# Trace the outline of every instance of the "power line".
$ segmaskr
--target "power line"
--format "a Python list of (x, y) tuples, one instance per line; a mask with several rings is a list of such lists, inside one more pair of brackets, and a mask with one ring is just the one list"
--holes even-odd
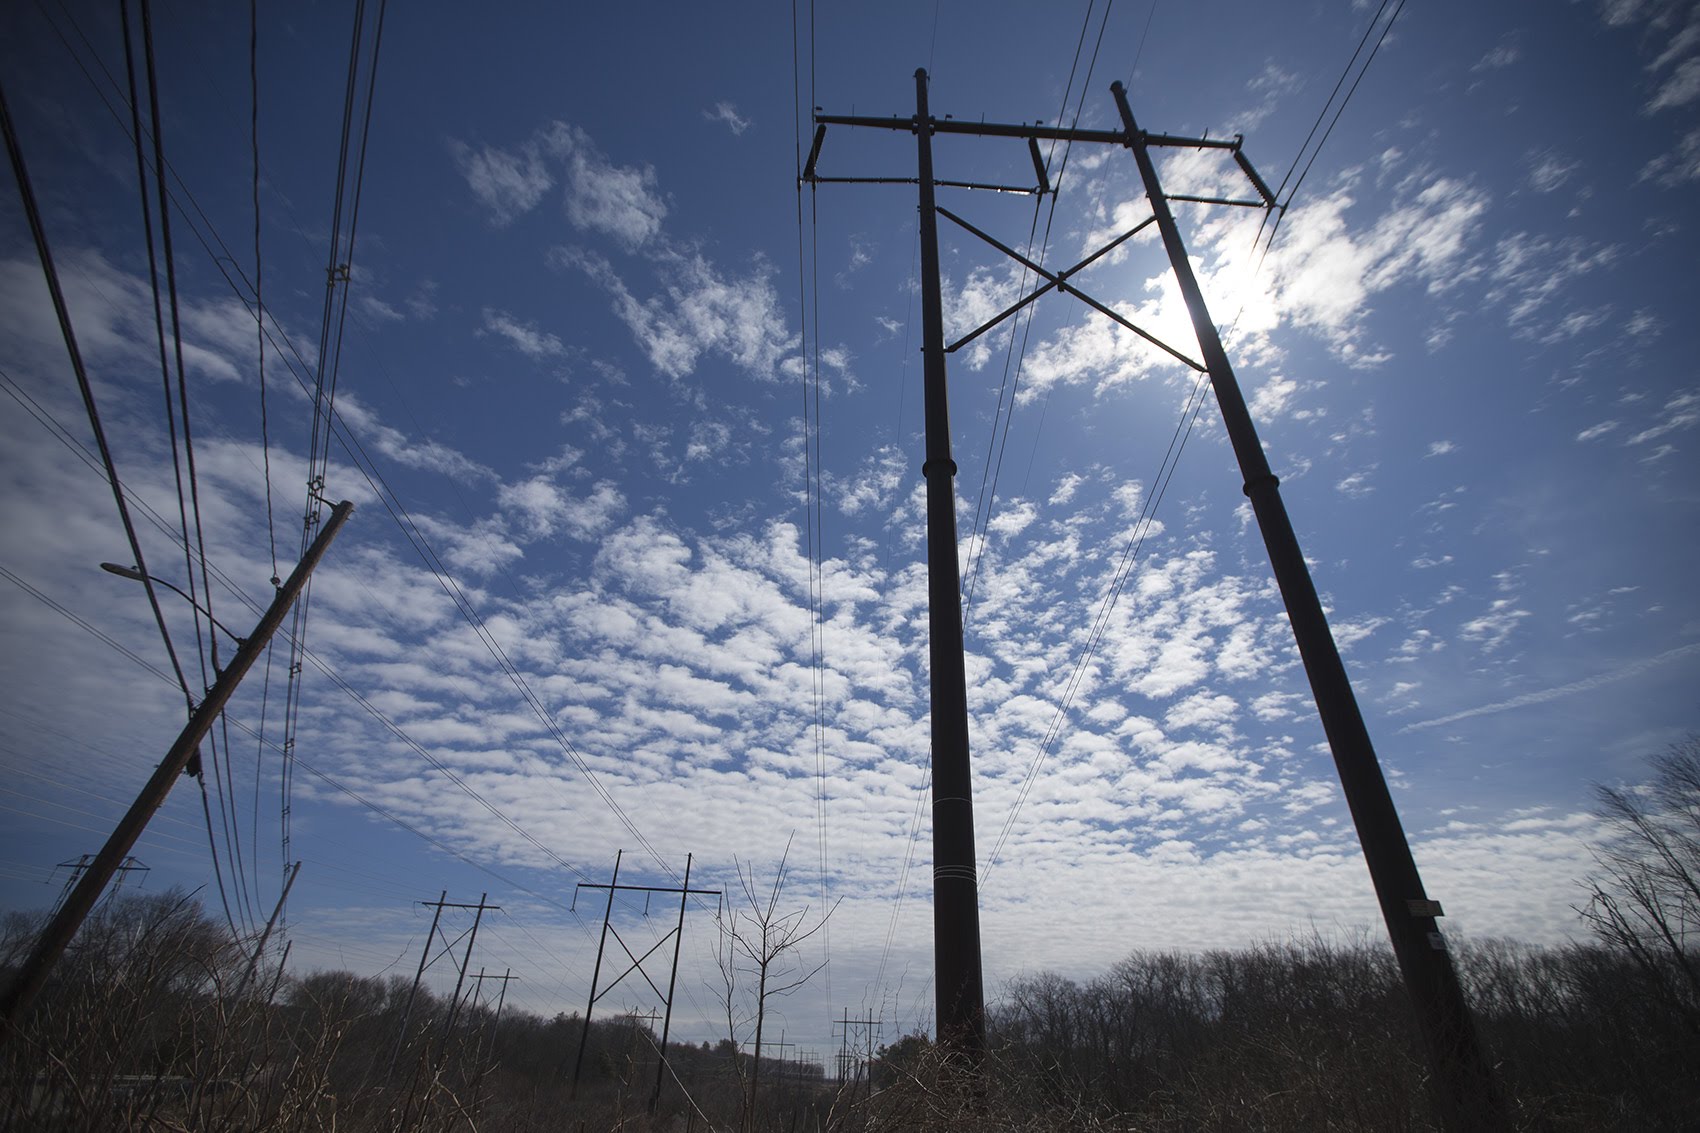
[(991, 875), (1046, 759), (1060, 738), (1064, 722), (1109, 623), (1109, 619), (1154, 522), (1156, 510), (1166, 492), (1205, 400), (1203, 396), (1207, 375), (1197, 376), (1154, 481), (1154, 490), (1147, 491), (1116, 568), (1073, 667), (1056, 710), (982, 872), (982, 885)]
[[(1381, 33), (1340, 103), (1322, 136), (1312, 151), (1280, 210), (1271, 231), (1269, 245), (1273, 241), (1294, 198), (1355, 92), (1405, 5), (1405, 0), (1398, 0), (1398, 4), (1381, 27)], [(1365, 46), (1392, 0), (1382, 0), (1314, 123), (1274, 195), (1278, 198), (1293, 175), (1334, 100), (1350, 74)]]
[[(151, 578), (125, 500), (125, 493), (115, 467), (65, 301), (3, 88), (0, 86), (0, 120), (22, 200), (72, 366), (122, 523), (179, 684), (192, 712), (194, 700), (172, 644)], [(231, 919), (227, 903), (226, 910), (227, 921)], [(213, 864), (217, 870), (216, 847)]]
[[(339, 264), (349, 151), (351, 143), (366, 7), (365, 0), (358, 0), (351, 35), (332, 216), (326, 286), (312, 399), (312, 413), (301, 543), (304, 550), (319, 523), (329, 459), (335, 395), (352, 265), (359, 196), (376, 87), (376, 71), (387, 0), (381, 0), (376, 34), (372, 46), (366, 108), (355, 182), (355, 200), (348, 233), (347, 260)], [(290, 861), (292, 769), (301, 699), (302, 654), (307, 638), (312, 592), (310, 581), (293, 610), (290, 633), (291, 647), (284, 713), (284, 738), (280, 784), (280, 837), (282, 862)], [(343, 284), (340, 309), (337, 304), (337, 283)], [(330, 367), (328, 397), (326, 375), (327, 355)]]
[[(374, 706), (338, 673), (309, 649), (303, 654), (352, 699), (464, 792), (563, 868), (581, 877), (583, 873), (549, 849), (486, 800), (450, 769), (434, 758), (415, 740)], [(309, 767), (311, 772), (381, 816), (430, 842), (437, 847), (515, 888), (561, 907), (559, 902), (539, 895), (477, 863), (362, 796), (325, 773)], [(1, 566), (0, 574), (135, 663), (170, 684), (171, 679), (157, 668), (76, 614)], [(215, 570), (214, 574), (233, 594), (255, 610), (261, 607)], [(234, 725), (261, 743), (278, 751), (277, 745), (237, 719)]]
[(1147, 16), (1132, 62), (1128, 69), (1128, 77), (1127, 86), (1131, 88), (1140, 60), (1149, 37), (1150, 28), (1153, 21), (1158, 4), (1158, 0), (1152, 0)]
[[(271, 564), (271, 585), (280, 586), (270, 452), (269, 420), (266, 373), (266, 335), (264, 323), (260, 140), (260, 111), (258, 45), (259, 41), (258, 0), (249, 0), (250, 35), (249, 40), (251, 188), (253, 219), (254, 305), (261, 441), (267, 532)], [(255, 891), (260, 889), (259, 814), (264, 747), (259, 744), (256, 748), (250, 832), (250, 853)], [(261, 682), (259, 730), (264, 735), (269, 704), (274, 649), (268, 644)]]
[[(925, 772), (916, 790), (916, 805), (911, 821), (905, 856), (898, 883), (898, 895), (888, 927), (875, 980), (875, 987), (882, 983), (907, 890), (907, 883), (918, 839), (927, 794), (932, 779), (930, 766)], [(988, 443), (987, 466), (992, 466), (992, 445), (997, 437), (998, 417), (1003, 417), (1005, 446), (1014, 408), (1014, 393), (1009, 396), (1009, 414), (1004, 414), (1004, 390), (1009, 385), (1011, 355), (1016, 351), (1013, 329), (1005, 360), (1003, 381), (1000, 385), (998, 412), (994, 419)], [(970, 611), (985, 550), (982, 530), (981, 503), (977, 503), (975, 521), (971, 529), (970, 546), (980, 545), (972, 567), (967, 593), (963, 600), (965, 619)], [(1086, 11), (1058, 116), (1059, 122), (1066, 115), (1095, 2), (1091, 0)], [(1084, 99), (1108, 23), (1110, 4), (1106, 5), (1086, 78), (1082, 83), (1074, 119), (1077, 125), (1083, 107)], [(1066, 170), (1069, 149), (1065, 147), (1063, 160), (1054, 184), (1051, 208), (1040, 252), (1041, 260), (1048, 245), (1063, 174)], [(986, 500), (988, 479), (991, 483), (991, 497), (995, 505), (997, 477), (1001, 470), (1004, 447), (998, 447), (996, 470), (982, 476), (980, 499)], [(1017, 387), (1035, 313), (1029, 310), (1019, 358), (1015, 368)], [(1032, 253), (1042, 200), (1036, 203), (1028, 239), (1028, 251)], [(984, 524), (989, 526), (992, 508), (988, 505), (984, 510)], [(1029, 270), (1024, 266), (1022, 274), (1023, 290)], [(1055, 155), (1054, 139), (1046, 160)]]
[[(803, 386), (802, 438), (805, 461), (805, 536), (809, 565), (812, 726), (815, 768), (818, 868), (823, 906), (830, 903), (827, 813), (827, 758), (825, 746), (824, 567), (824, 547), (822, 495), (821, 408), (818, 221), (818, 197), (811, 184), (807, 264), (805, 268), (803, 205), (802, 111), (799, 75), (798, 8), (793, 0), (792, 17), (794, 136), (797, 163), (796, 206), (799, 308)], [(810, 104), (815, 100), (814, 9), (810, 7)], [(830, 1003), (830, 935), (822, 937), (827, 956), (826, 991)], [(812, 350), (808, 331), (813, 322)]]
[[(102, 469), (112, 491), (121, 522), (139, 570), (146, 576), (145, 560), (125, 500), (125, 493), (108, 444), (63, 293), (2, 84), (0, 84), (0, 122), (24, 209), (43, 269), (50, 295), (78, 387), (100, 455)], [(146, 592), (178, 684), (189, 702), (193, 703), (186, 677), (179, 662), (152, 581), (144, 581)]]
[[(212, 675), (221, 672), (218, 635), (213, 610), (213, 595), (209, 573), (183, 351), (176, 265), (165, 176), (163, 129), (152, 32), (151, 0), (142, 0), (143, 30), (153, 131), (154, 163), (162, 245), (172, 316), (172, 333), (184, 443), (184, 452), (194, 523), (196, 549), (201, 571), (201, 589), (208, 619), (207, 639)], [(248, 888), (241, 844), (228, 723), (221, 721), (220, 734), (208, 733), (215, 789), (240, 904), (252, 932), (261, 920)], [(192, 605), (196, 594), (194, 571), (185, 540), (185, 560)], [(218, 871), (215, 853), (215, 874), (222, 890), (222, 873)], [(223, 770), (220, 774), (220, 735), (222, 739)]]
[[(353, 463), (440, 584), (455, 602), (459, 611), (525, 696), (528, 703), (608, 805), (665, 870), (668, 866), (626, 813), (612, 798), (531, 690), (528, 684), (491, 634), (459, 585), (443, 566), (424, 536), (357, 440), (339, 423), (333, 422), (332, 433), (344, 447)], [(303, 646), (303, 655), (360, 703), (369, 704), (315, 655)], [(256, 610), (259, 606), (214, 569), (214, 573), (227, 588)], [(57, 424), (46, 410), (37, 405), (33, 413), (44, 425)], [(577, 868), (544, 847), (545, 852), (570, 872), (583, 876)], [(399, 732), (399, 727), (372, 708), (368, 708), (386, 727)], [(419, 746), (402, 732), (403, 741), (423, 753)], [(520, 754), (536, 759), (530, 752), (521, 749)], [(554, 781), (553, 775), (545, 765), (546, 777)], [(18, 389), (14, 396), (29, 396)], [(156, 517), (154, 522), (170, 533)], [(138, 501), (138, 505), (148, 510), (144, 502)], [(69, 446), (75, 443), (61, 437)]]
[[(454, 602), (458, 610), (552, 736), (597, 795), (610, 809), (645, 850), (676, 881), (677, 875), (624, 809), (602, 783), (538, 698), (485, 625), (463, 590), (447, 570), (402, 503), (358, 440), (338, 418), (328, 416), (317, 422), (328, 436), (334, 436), (415, 551)], [(181, 179), (172, 171), (181, 192), (225, 255), (217, 255), (192, 220), (190, 227), (240, 302), (249, 307), (253, 286), (239, 287), (236, 281), (243, 273), (212, 223)], [(308, 366), (284, 329), (273, 317), (265, 336), (274, 349), (279, 349), (278, 336), (300, 367), (288, 366), (289, 370), (310, 398), (314, 398), (314, 384), (304, 375), (314, 367)], [(286, 763), (293, 759), (293, 735), (286, 733), (285, 750), (290, 753)], [(551, 770), (529, 751), (521, 751), (523, 755), (541, 764), (546, 772)], [(93, 78), (79, 60), (79, 65), (92, 84)], [(300, 662), (292, 658), (291, 668), (297, 668)], [(547, 777), (560, 788), (551, 772)], [(366, 118), (370, 119), (370, 105), (368, 101)], [(292, 640), (301, 640), (291, 633)], [(303, 605), (297, 604), (297, 614)]]
[(251, 105), (250, 135), (252, 166), (253, 247), (255, 270), (254, 283), (257, 363), (268, 538), (272, 568), (272, 585), (279, 585), (279, 577), (270, 460), (269, 422), (265, 360), (265, 346), (262, 239), (261, 174), (259, 131), (260, 113), (258, 53), (258, 0), (249, 0), (250, 29), (249, 62)]
[(1380, 36), (1336, 111), (1334, 116), (1289, 194), (1288, 205), (1294, 197), (1338, 122), (1346, 107), (1374, 60), (1392, 27), (1402, 12), (1406, 0), (1399, 0), (1398, 4), (1383, 27)]
[[(1020, 350), (1015, 360), (1014, 383), (1010, 391), (1008, 413), (1003, 413), (1003, 385), (1010, 385), (1010, 355), (1015, 349), (1015, 336), (1012, 330), (999, 397), (999, 413), (1003, 415), (1002, 441), (998, 446), (995, 466), (991, 467), (989, 495), (987, 490), (988, 476), (982, 475), (981, 496), (985, 501), (984, 524), (977, 505), (974, 529), (979, 537), (969, 545), (978, 547), (964, 601), (965, 622), (971, 613), (978, 580), (984, 561), (990, 524), (995, 507), (997, 489), (1025, 359), (1037, 310), (1029, 306), (1021, 338)], [(1053, 183), (1050, 210), (1039, 246), (1038, 262), (1042, 264), (1047, 251), (1072, 146), (1072, 140), (1064, 145), (1062, 160)], [(1107, 1), (1092, 55), (1078, 94), (1072, 124), (1077, 127), (1107, 27), (1113, 0)], [(1059, 113), (1059, 123), (1066, 113), (1069, 96), (1091, 18), (1093, 4), (1089, 4), (1079, 38), (1068, 84)], [(1028, 237), (1028, 252), (1031, 257), (1039, 207), (1036, 201), (1034, 221)], [(992, 466), (991, 445), (998, 433), (995, 415), (987, 453), (987, 465)], [(1024, 264), (1021, 276), (1021, 290), (1025, 289), (1030, 270)], [(1053, 139), (1047, 159), (1055, 154), (1056, 143)]]

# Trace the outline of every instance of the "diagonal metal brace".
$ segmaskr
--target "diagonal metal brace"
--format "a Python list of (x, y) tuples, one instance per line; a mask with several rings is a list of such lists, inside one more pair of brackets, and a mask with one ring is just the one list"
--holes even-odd
[[(936, 206), (937, 212), (1041, 276), (1060, 292), (1074, 295), (1094, 309), (1157, 347), (1197, 372), (1207, 372), (1204, 365), (1188, 357), (1155, 337), (1112, 309), (1067, 282), (1065, 277), (1077, 268), (1059, 275), (1044, 268), (942, 206)], [(1130, 231), (1124, 239), (1134, 234)], [(946, 350), (957, 349), (954, 345)], [(1038, 296), (1038, 291), (1029, 300)]]
[[(955, 342), (945, 347), (945, 353), (953, 353), (974, 340), (1054, 288), (1059, 287), (1061, 282), (1082, 270), (1154, 222), (1154, 215), (1073, 266), (1056, 274), (1056, 277)], [(946, 212), (947, 216), (961, 223), (955, 216)]]
[(655, 985), (643, 967), (643, 961), (647, 959), (674, 934), (671, 930), (665, 934), (641, 957), (637, 957), (619, 934), (617, 929), (609, 924), (608, 928), (622, 948), (633, 961), (632, 965), (604, 987), (596, 998), (599, 999), (611, 992), (620, 982), (634, 970), (640, 974), (659, 998), (666, 998)]

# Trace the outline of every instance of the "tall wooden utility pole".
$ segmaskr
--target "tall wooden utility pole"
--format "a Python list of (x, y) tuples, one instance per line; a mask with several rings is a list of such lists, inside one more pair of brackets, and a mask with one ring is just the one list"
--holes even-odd
[(334, 506), (331, 517), (277, 593), (252, 633), (240, 646), (205, 698), (193, 711), (187, 724), (79, 882), (44, 929), (0, 1003), (0, 1044), (10, 1037), (51, 970), (173, 786), (253, 664), (264, 651), (295, 600), (353, 510), (352, 502), (344, 501)]
[[(978, 1066), (985, 1049), (985, 1023), (961, 605), (954, 485), (957, 467), (952, 458), (938, 249), (936, 185), (989, 188), (957, 182), (935, 182), (931, 139), (937, 127), (928, 110), (928, 75), (923, 68), (915, 72), (917, 110), (913, 119), (875, 119), (882, 127), (912, 130), (917, 139), (920, 244), (925, 436), (924, 478), (926, 482), (931, 750), (933, 812), (935, 987), (938, 1040), (971, 1066)], [(893, 178), (828, 178), (816, 176), (815, 168), (828, 124), (851, 119), (815, 114), (817, 127), (802, 179), (812, 183), (894, 182)]]
[[(817, 128), (803, 178), (816, 182), (892, 179), (825, 178), (814, 175), (827, 125), (913, 130), (920, 139), (920, 159), (923, 322), (928, 378), (929, 568), (934, 571), (941, 544), (933, 541), (934, 462), (932, 378), (938, 373), (937, 409), (943, 414), (943, 355), (963, 346), (1050, 290), (1073, 295), (1196, 371), (1208, 374), (1287, 610), (1395, 952), (1428, 1048), (1437, 1109), (1449, 1133), (1472, 1133), (1505, 1127), (1505, 1111), (1438, 923), (1441, 905), (1427, 895), (1293, 529), (1230, 364), (1195, 278), (1169, 204), (1171, 200), (1276, 208), (1274, 196), (1241, 151), (1241, 139), (1182, 138), (1139, 130), (1120, 82), (1111, 86), (1123, 129), (1100, 130), (931, 119), (926, 110), (925, 72), (918, 72), (918, 112), (914, 120), (815, 114)], [(1047, 270), (935, 203), (929, 137), (936, 132), (1025, 139), (1031, 149), (1040, 140), (1109, 144), (1131, 149), (1154, 216), (1066, 271)], [(1204, 361), (1195, 361), (1078, 289), (1070, 277), (1151, 222), (1157, 225), (1190, 316)], [(958, 341), (945, 347), (937, 316), (938, 274), (935, 215), (942, 215), (1035, 272), (1044, 285)], [(1164, 194), (1149, 154), (1152, 146), (1228, 151), (1258, 195), (1254, 201)], [(960, 649), (959, 595), (935, 585), (931, 592), (933, 624), (935, 794), (940, 790), (939, 625), (955, 626), (954, 644)], [(947, 1039), (946, 1025), (961, 1026), (956, 983), (961, 943), (947, 955), (944, 927), (937, 928), (940, 1038)], [(954, 912), (941, 885), (934, 914), (941, 927)], [(1037, 161), (1038, 190), (958, 183), (964, 187), (1040, 192), (1047, 190), (1045, 171)], [(954, 531), (947, 549), (954, 578)]]
[(1242, 394), (1200, 290), (1150, 156), (1147, 136), (1138, 129), (1121, 83), (1116, 82), (1112, 92), (1178, 284), (1184, 298), (1243, 479), (1243, 491), (1252, 504), (1290, 620), (1389, 934), (1435, 1067), (1434, 1093), (1449, 1130), (1490, 1130), (1504, 1128), (1506, 1115), (1437, 919), (1443, 913), (1439, 902), (1428, 897), (1302, 552)]
[(932, 754), (934, 924), (939, 1041), (977, 1063), (985, 1051), (985, 1027), (979, 919), (954, 485), (957, 468), (951, 454), (931, 131), (926, 71), (918, 68), (915, 75), (917, 108), (914, 122), (918, 151), (922, 329), (926, 458), (921, 470), (926, 481), (929, 609), (929, 654)]

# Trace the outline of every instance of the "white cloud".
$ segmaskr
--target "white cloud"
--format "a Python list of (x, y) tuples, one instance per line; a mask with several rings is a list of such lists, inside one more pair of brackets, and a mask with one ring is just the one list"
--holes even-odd
[(534, 209), (558, 180), (566, 185), (563, 206), (568, 219), (576, 228), (610, 236), (630, 250), (644, 245), (657, 235), (668, 208), (656, 189), (656, 174), (650, 166), (627, 167), (612, 163), (582, 128), (558, 121), (537, 131), (513, 153), (485, 145), (475, 150), (461, 141), (450, 142), (450, 151), (476, 197), (490, 210), (492, 223), (502, 227)]
[(693, 374), (704, 353), (725, 357), (755, 378), (777, 380), (781, 363), (795, 346), (795, 336), (786, 323), (768, 264), (758, 261), (743, 277), (729, 277), (698, 253), (666, 257), (667, 282), (663, 295), (640, 301), (605, 259), (576, 249), (557, 249), (554, 262), (582, 270), (611, 294), (614, 309), (658, 372), (677, 380)]
[(668, 210), (657, 190), (655, 173), (650, 166), (625, 167), (612, 164), (579, 128), (570, 128), (573, 141), (568, 154), (568, 175), (565, 207), (569, 219), (576, 227), (610, 236), (630, 249), (642, 246), (657, 235)]
[(1650, 180), (1668, 188), (1700, 179), (1700, 129), (1693, 129), (1682, 136), (1674, 150), (1651, 159), (1640, 171), (1639, 180)]
[(1639, 661), (1619, 666), (1593, 676), (1559, 686), (1527, 693), (1501, 701), (1406, 725), (1399, 731), (1407, 732), (1450, 724), (1469, 718), (1528, 707), (1594, 689), (1636, 676), (1650, 669), (1700, 652), (1700, 643), (1691, 643)]
[(1682, 61), (1662, 83), (1652, 99), (1648, 103), (1646, 108), (1649, 113), (1684, 106), (1700, 98), (1700, 58), (1690, 58)]
[(1470, 67), (1473, 72), (1479, 73), (1506, 68), (1517, 62), (1521, 58), (1522, 52), (1516, 34), (1509, 34), (1501, 39), (1499, 43)]
[(483, 323), (479, 335), (490, 334), (501, 338), (523, 354), (535, 360), (563, 356), (567, 351), (560, 339), (552, 333), (541, 331), (534, 324), (521, 322), (507, 312), (486, 308), (483, 313)]
[(547, 538), (560, 533), (582, 540), (593, 539), (604, 532), (625, 507), (625, 498), (611, 482), (599, 481), (587, 495), (574, 494), (548, 476), (537, 476), (520, 482), (502, 485), (498, 491), (498, 504), (513, 515), (530, 538)]
[(1502, 647), (1509, 639), (1520, 623), (1532, 615), (1528, 611), (1517, 607), (1513, 598), (1494, 599), (1488, 611), (1464, 623), (1460, 628), (1460, 634), (1464, 639), (1478, 642), (1485, 651), (1492, 652)]
[(448, 146), (457, 166), (475, 195), (490, 211), (492, 224), (503, 227), (534, 208), (555, 182), (544, 162), (540, 148), (534, 143), (527, 143), (517, 154), (483, 145), (475, 150), (463, 142), (451, 141)]
[(1507, 304), (1509, 325), (1523, 337), (1539, 338), (1550, 333), (1554, 324), (1543, 324), (1542, 318), (1547, 307), (1577, 278), (1615, 263), (1621, 251), (1617, 246), (1591, 244), (1577, 237), (1555, 239), (1518, 232), (1501, 239), (1495, 246), (1488, 272), (1490, 284), (1487, 299)]
[(1068, 473), (1060, 480), (1047, 502), (1052, 505), (1061, 505), (1066, 504), (1072, 500), (1080, 484), (1084, 482), (1085, 478), (1077, 473)]
[(1530, 187), (1539, 193), (1550, 193), (1563, 186), (1580, 166), (1580, 162), (1566, 157), (1552, 148), (1529, 154), (1530, 169), (1529, 178)]
[(1337, 490), (1353, 499), (1361, 499), (1375, 492), (1375, 486), (1370, 482), (1369, 477), (1373, 469), (1367, 469), (1354, 472), (1341, 479), (1336, 485)]
[(1664, 436), (1672, 432), (1693, 427), (1696, 423), (1700, 423), (1700, 392), (1685, 391), (1673, 395), (1662, 408), (1658, 422), (1629, 437), (1626, 444), (1637, 445)]
[(1372, 297), (1407, 279), (1438, 293), (1454, 285), (1490, 202), (1487, 194), (1463, 181), (1443, 177), (1403, 183), (1396, 191), (1393, 207), (1365, 228), (1356, 230), (1347, 220), (1356, 203), (1351, 183), (1294, 211), (1268, 258), (1275, 309), (1280, 316), (1321, 334), (1349, 361), (1372, 361), (1375, 352), (1365, 353), (1357, 342)]
[(734, 104), (727, 101), (720, 101), (710, 110), (704, 110), (702, 114), (704, 118), (712, 122), (719, 122), (725, 124), (735, 136), (741, 136), (751, 125), (750, 121), (739, 114)]
[(1283, 414), (1290, 404), (1298, 386), (1297, 382), (1277, 375), (1271, 376), (1269, 380), (1259, 387), (1249, 404), (1249, 408), (1255, 420), (1263, 421), (1273, 419)]

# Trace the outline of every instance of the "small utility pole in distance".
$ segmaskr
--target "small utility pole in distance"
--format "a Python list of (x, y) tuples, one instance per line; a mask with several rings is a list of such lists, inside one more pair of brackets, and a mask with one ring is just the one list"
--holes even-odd
[[(67, 868), (71, 871), (49, 913), (50, 917), (57, 912), (94, 860), (95, 855), (84, 853), (74, 861), (61, 861), (54, 869)], [(134, 872), (146, 873), (152, 870), (133, 856), (126, 856), (115, 871), (117, 879), (113, 887), (114, 895), (120, 890), (130, 874)]]
[[(836, 1024), (841, 1030), (841, 1042), (839, 1058), (840, 1077), (841, 1083), (849, 1079), (851, 1087), (850, 1098), (854, 1099), (856, 1082), (866, 1073), (870, 1097), (872, 1092), (873, 1049), (875, 1030), (881, 1021), (871, 1016), (857, 1019), (849, 1018), (847, 1007), (840, 1022)], [(857, 1033), (862, 1041), (858, 1043), (852, 1039), (853, 1033)]]
[(486, 904), (487, 893), (482, 894), (477, 904), (447, 902), (445, 889), (436, 902), (420, 901), (421, 906), (434, 908), (433, 919), (403, 1012), (396, 1042), (386, 1075), (386, 1083), (393, 1079), (395, 1067), (405, 1042), (407, 1028), (424, 971), (444, 955), (449, 955), (453, 963), (452, 949), (460, 940), (449, 941), (444, 931), (444, 948), (433, 958), (431, 953), (436, 941), (443, 908), (476, 909), (474, 922), (470, 932), (461, 934), (468, 937), (466, 959), (458, 965), (458, 977), (444, 1040), (446, 1052), (447, 1033), (452, 1027), (460, 1006), (460, 994), (464, 983), (474, 941), (484, 911), (501, 909)]
[[(649, 1103), (650, 1113), (654, 1112), (658, 1104), (667, 1067), (666, 1053), (686, 904), (690, 895), (721, 896), (720, 890), (692, 889), (689, 884), (693, 855), (687, 855), (687, 863), (682, 885), (674, 887), (618, 884), (618, 874), (624, 850), (618, 851), (611, 881), (607, 884), (580, 882), (577, 889), (605, 889), (608, 893), (590, 992), (575, 1063), (570, 1097), (576, 1098), (589, 1036), (592, 1012), (597, 1001), (610, 992), (628, 975), (636, 971), (666, 1005), (655, 1086)], [(617, 891), (678, 894), (680, 898), (678, 924), (641, 956), (635, 955), (610, 922), (614, 896)], [(643, 966), (644, 962), (667, 942), (669, 937), (673, 938), (675, 945), (668, 989), (664, 996)], [(607, 938), (611, 933), (632, 963), (628, 968), (599, 991), (600, 972)]]
[(508, 983), (519, 978), (507, 968), (502, 976), (486, 975), (481, 967), (473, 997), (473, 1008), (476, 1009), (484, 981), (488, 979), (499, 983), (499, 991), (487, 1033), (487, 1041), (480, 1040), (476, 1045), (473, 1061), (471, 1097), (467, 1108), (472, 1124), (476, 1127), (477, 1118), (482, 1102), (483, 1081), (487, 1073), (493, 1066), (490, 1060), (495, 1051)]
[(326, 551), (353, 511), (352, 503), (344, 500), (333, 507), (329, 520), (281, 587), (250, 636), (244, 640), (203, 701), (194, 709), (185, 727), (78, 884), (46, 926), (0, 1003), (0, 1045), (15, 1033), (23, 1015), (76, 932), (169, 793), (174, 784), (256, 660), (262, 654)]

